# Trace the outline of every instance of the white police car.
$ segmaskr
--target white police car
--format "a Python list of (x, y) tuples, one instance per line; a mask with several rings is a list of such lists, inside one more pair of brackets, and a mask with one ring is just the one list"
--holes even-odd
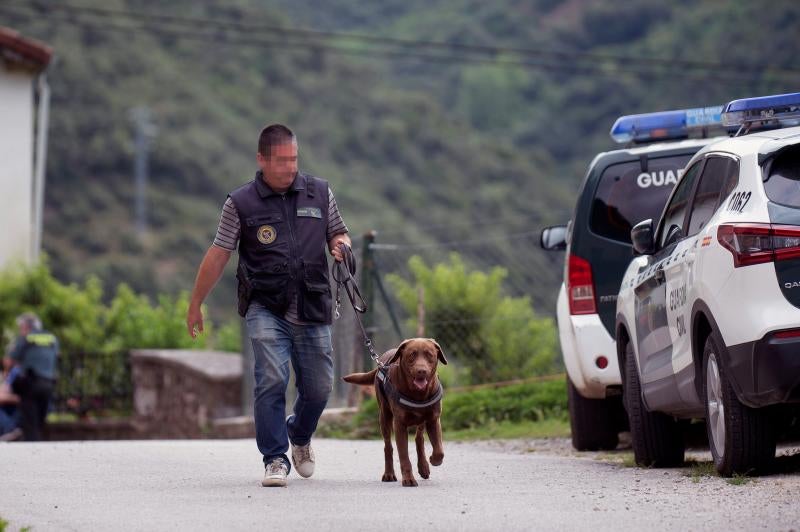
[(695, 153), (712, 140), (707, 138), (686, 139), (690, 135), (705, 136), (710, 128), (720, 128), (720, 107), (623, 116), (612, 126), (611, 135), (616, 142), (632, 145), (623, 149), (600, 153), (593, 159), (579, 192), (572, 219), (568, 226), (547, 227), (542, 233), (542, 248), (549, 250), (566, 250), (564, 278), (557, 300), (557, 319), (561, 349), (568, 378), (568, 400), (573, 446), (578, 450), (614, 449), (618, 443), (618, 433), (627, 429), (627, 418), (622, 403), (622, 388), (614, 338), (616, 299), (622, 277), (632, 255), (630, 232), (633, 225), (642, 219), (658, 216), (686, 164)]
[(723, 109), (723, 124), (740, 127), (738, 135), (709, 145), (692, 158), (657, 222), (645, 220), (631, 230), (633, 246), (637, 253), (624, 274), (617, 302), (616, 332), (618, 361), (623, 372), (624, 394), (636, 462), (641, 465), (669, 466), (683, 463), (684, 447), (681, 418), (706, 418), (710, 449), (717, 469), (721, 475), (761, 473), (768, 469), (775, 453), (780, 404), (800, 403), (800, 127), (777, 128), (800, 123), (800, 93), (732, 101)]

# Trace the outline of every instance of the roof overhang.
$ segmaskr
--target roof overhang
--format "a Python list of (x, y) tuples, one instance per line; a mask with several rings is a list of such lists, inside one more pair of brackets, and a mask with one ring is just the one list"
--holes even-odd
[(24, 37), (18, 32), (8, 28), (0, 26), (0, 60), (9, 67), (26, 70), (35, 73), (39, 72), (45, 69), (52, 59), (53, 53), (53, 49), (41, 42), (28, 38)]

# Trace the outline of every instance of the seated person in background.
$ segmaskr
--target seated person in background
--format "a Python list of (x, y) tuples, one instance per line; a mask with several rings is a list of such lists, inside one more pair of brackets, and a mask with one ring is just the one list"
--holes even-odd
[(20, 426), (26, 441), (38, 441), (42, 439), (49, 403), (55, 386), (56, 370), (56, 362), (58, 354), (58, 341), (54, 335), (43, 329), (41, 321), (35, 314), (28, 312), (19, 316), (16, 320), (19, 332), (14, 346), (7, 358), (20, 369), (20, 373), (15, 379), (12, 390), (20, 399), (19, 406)]

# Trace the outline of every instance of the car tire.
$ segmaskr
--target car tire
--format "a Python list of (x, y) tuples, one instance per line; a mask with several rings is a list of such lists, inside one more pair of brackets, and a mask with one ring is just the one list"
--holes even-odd
[(775, 457), (776, 445), (775, 425), (771, 408), (750, 408), (739, 401), (727, 376), (727, 369), (722, 361), (721, 352), (713, 336), (709, 336), (705, 343), (703, 355), (703, 396), (706, 413), (708, 440), (715, 467), (719, 474), (727, 477), (735, 474), (752, 475), (766, 473)]
[(625, 378), (624, 391), (625, 403), (629, 421), (631, 438), (635, 461), (637, 465), (648, 467), (674, 467), (683, 465), (685, 448), (681, 425), (672, 417), (660, 412), (651, 412), (646, 409), (642, 396), (641, 387), (636, 362), (631, 342), (625, 346)]
[(568, 406), (571, 426), (572, 442), (574, 448), (579, 451), (613, 450), (617, 447), (619, 440), (619, 413), (622, 409), (620, 398), (596, 399), (583, 398), (577, 390), (571, 380), (567, 376), (568, 400)]

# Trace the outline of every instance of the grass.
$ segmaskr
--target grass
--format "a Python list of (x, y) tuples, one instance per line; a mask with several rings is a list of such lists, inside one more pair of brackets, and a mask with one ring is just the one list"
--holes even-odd
[(623, 467), (630, 468), (637, 467), (632, 451), (621, 451), (619, 452), (604, 452), (597, 455), (594, 460), (602, 461), (617, 464)]
[(635, 461), (635, 458), (633, 452), (625, 452), (622, 456), (622, 463), (621, 461), (623, 467), (632, 468), (638, 467)]
[(540, 421), (533, 421), (527, 420), (519, 422), (506, 421), (494, 422), (472, 428), (445, 431), (444, 436), (449, 441), (464, 441), (494, 439), (554, 438), (570, 436), (570, 427), (568, 421), (559, 419), (544, 419)]
[[(686, 474), (694, 483), (699, 483), (701, 479), (705, 478), (720, 477), (712, 461), (706, 461), (700, 462), (689, 459), (686, 463), (692, 466)], [(755, 479), (745, 474), (734, 473), (731, 477), (724, 479), (729, 485), (740, 486), (753, 482), (757, 482)]]
[[(508, 421), (492, 422), (470, 428), (460, 429), (443, 430), (443, 434), (446, 441), (469, 441), (495, 439), (553, 438), (558, 437), (569, 437), (570, 433), (569, 421), (559, 419), (545, 419), (540, 421), (533, 421), (527, 420), (519, 422)], [(317, 435), (321, 437), (341, 439), (379, 439), (378, 435), (372, 431), (363, 432), (353, 428), (352, 424), (345, 422), (335, 422), (322, 425), (318, 428)], [(376, 415), (374, 423), (377, 430), (378, 419)]]
[(754, 483), (758, 481), (751, 477), (746, 474), (742, 474), (734, 473), (731, 478), (726, 479), (726, 482), (731, 485), (738, 486), (744, 485), (752, 482)]
[(691, 464), (690, 470), (685, 474), (691, 479), (693, 483), (699, 483), (702, 478), (716, 477), (718, 474), (714, 466), (713, 462), (707, 461), (703, 462), (687, 461), (688, 464)]
[[(10, 524), (10, 522), (0, 517), (0, 532), (6, 532)], [(29, 526), (24, 527), (20, 528), (20, 532), (29, 532), (33, 529)]]

